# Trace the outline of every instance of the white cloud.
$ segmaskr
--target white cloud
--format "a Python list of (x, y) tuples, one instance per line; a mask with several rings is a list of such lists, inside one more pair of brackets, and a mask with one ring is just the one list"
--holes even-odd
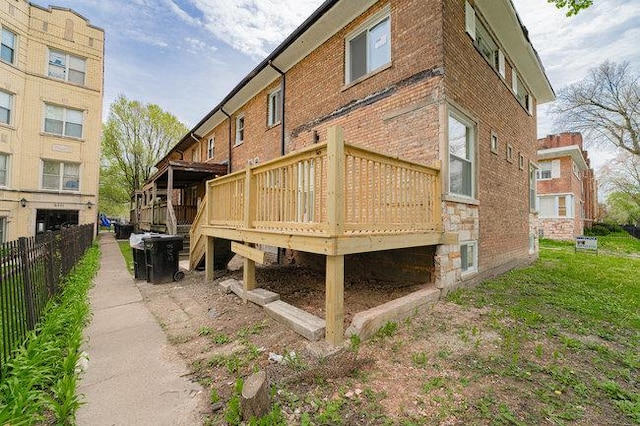
[(218, 39), (254, 58), (262, 58), (297, 27), (322, 2), (318, 0), (191, 0), (194, 6), (198, 8), (204, 15), (203, 21), (206, 29)]
[(166, 3), (169, 7), (180, 19), (189, 24), (193, 26), (198, 27), (202, 26), (202, 22), (198, 19), (193, 17), (186, 12), (175, 3), (171, 0), (166, 0)]
[(184, 39), (188, 46), (188, 51), (195, 54), (208, 53), (214, 53), (217, 49), (215, 46), (208, 44), (202, 40), (191, 37), (187, 37)]

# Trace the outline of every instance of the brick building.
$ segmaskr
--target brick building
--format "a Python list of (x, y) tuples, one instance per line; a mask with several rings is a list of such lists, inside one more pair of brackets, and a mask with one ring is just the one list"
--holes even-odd
[(70, 224), (95, 223), (99, 176), (100, 139), (102, 122), (104, 31), (90, 24), (88, 20), (70, 9), (55, 7), (43, 8), (23, 0), (0, 1), (1, 50), (0, 55), (0, 242), (54, 229)]
[[(340, 302), (340, 272), (342, 268), (372, 274), (388, 268), (397, 279), (430, 283), (445, 292), (530, 262), (537, 257), (537, 217), (535, 212), (536, 106), (554, 99), (554, 92), (510, 0), (404, 0), (364, 1), (328, 0), (261, 63), (189, 132), (159, 165), (160, 169), (174, 161), (226, 164), (233, 177), (249, 167), (248, 175), (277, 171), (257, 183), (258, 196), (258, 212), (247, 209), (248, 215), (259, 217), (254, 224), (249, 217), (230, 217), (253, 200), (227, 208), (228, 220), (217, 220), (225, 203), (232, 204), (242, 189), (239, 185), (218, 199), (211, 198), (215, 188), (208, 183), (209, 201), (205, 196), (205, 184), (194, 184), (192, 190), (201, 202), (207, 201), (206, 218), (196, 229), (210, 241), (228, 238), (247, 243), (267, 244), (295, 250), (303, 260), (327, 265), (327, 293), (337, 297), (331, 304), (327, 298), (327, 315), (337, 311), (330, 306)], [(394, 218), (375, 215), (378, 210), (407, 207), (417, 201), (402, 201), (421, 182), (410, 173), (425, 172), (428, 165), (437, 179), (437, 188), (421, 191), (420, 206), (430, 205), (437, 212), (434, 226), (422, 228), (400, 214)], [(344, 136), (346, 161), (337, 163), (346, 184), (332, 188), (324, 168), (334, 152), (343, 153), (332, 145), (337, 136), (332, 126), (339, 126)], [(397, 167), (403, 171), (381, 177), (388, 195), (376, 193), (379, 182), (371, 177)], [(273, 208), (259, 200), (277, 193), (271, 222), (259, 220)], [(303, 223), (297, 227), (278, 218), (287, 217), (288, 193), (295, 193), (290, 221)], [(330, 342), (340, 335), (338, 320), (326, 328)], [(314, 158), (299, 160), (294, 170), (285, 165), (295, 161), (296, 152)], [(381, 153), (356, 156), (353, 152), (360, 148)], [(395, 157), (412, 162), (397, 165)], [(236, 178), (226, 176), (219, 182), (229, 182)], [(320, 244), (312, 237), (327, 237)]]
[(539, 213), (540, 231), (545, 238), (561, 240), (570, 240), (577, 236), (582, 235), (585, 227), (590, 227), (597, 218), (598, 207), (597, 198), (597, 183), (593, 169), (591, 169), (587, 151), (583, 149), (583, 141), (581, 133), (563, 133), (555, 135), (549, 135), (538, 140), (537, 204), (537, 209)]

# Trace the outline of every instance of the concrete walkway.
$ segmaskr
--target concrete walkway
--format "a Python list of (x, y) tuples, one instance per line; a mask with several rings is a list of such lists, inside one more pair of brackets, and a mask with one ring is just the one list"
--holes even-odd
[(128, 271), (113, 234), (101, 234), (99, 238), (102, 255), (100, 269), (95, 279), (90, 295), (93, 320), (84, 332), (87, 339), (88, 365), (80, 383), (79, 393), (84, 394), (86, 403), (78, 410), (77, 421), (78, 426), (125, 425), (201, 425), (199, 410), (204, 399), (201, 387), (182, 376), (188, 372), (185, 365), (166, 340), (166, 336), (144, 303), (131, 275)]

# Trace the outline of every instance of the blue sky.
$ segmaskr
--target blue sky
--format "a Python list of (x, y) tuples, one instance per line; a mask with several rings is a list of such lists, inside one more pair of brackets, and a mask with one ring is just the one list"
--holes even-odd
[[(263, 58), (321, 4), (323, 0), (54, 0), (51, 4), (74, 9), (106, 32), (105, 83), (104, 116), (108, 111), (108, 106), (118, 94), (125, 94), (128, 98), (158, 105), (174, 114), (190, 128), (212, 108)], [(595, 5), (570, 19), (545, 0), (512, 0), (542, 60), (553, 87), (557, 91), (565, 85), (582, 79), (590, 68), (607, 59), (618, 62), (628, 60), (636, 69), (640, 68), (640, 0), (595, 0)], [(539, 111), (539, 136), (563, 129), (554, 129), (543, 105)], [(591, 156), (597, 166), (612, 154), (594, 150)], [(38, 5), (49, 5), (37, 0)]]

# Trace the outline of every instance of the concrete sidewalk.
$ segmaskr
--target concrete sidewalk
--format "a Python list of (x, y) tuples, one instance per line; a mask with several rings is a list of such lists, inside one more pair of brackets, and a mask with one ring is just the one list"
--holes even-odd
[(90, 292), (91, 307), (93, 314), (92, 322), (85, 331), (89, 361), (79, 387), (79, 393), (84, 394), (86, 403), (77, 412), (77, 422), (78, 426), (125, 425), (201, 425), (199, 410), (204, 402), (204, 395), (200, 386), (183, 377), (188, 371), (180, 358), (166, 340), (166, 336), (144, 303), (131, 275), (128, 271), (113, 234), (101, 234), (99, 238), (102, 255), (100, 269), (94, 281), (95, 286)]

